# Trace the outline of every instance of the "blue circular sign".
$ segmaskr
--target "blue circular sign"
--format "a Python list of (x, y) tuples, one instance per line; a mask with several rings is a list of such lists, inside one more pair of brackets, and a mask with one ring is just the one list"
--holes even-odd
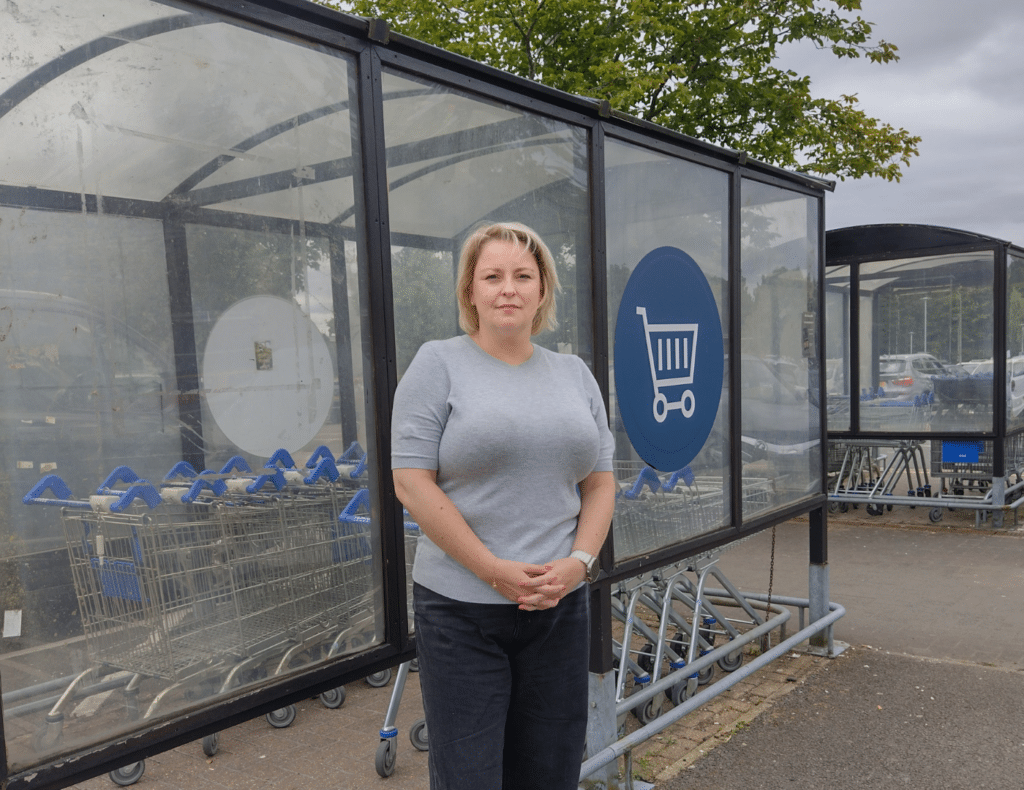
[(677, 471), (691, 462), (702, 449), (714, 425), (721, 398), (724, 366), (723, 335), (719, 313), (710, 285), (696, 262), (682, 250), (665, 246), (651, 251), (640, 261), (629, 278), (619, 306), (614, 343), (616, 397), (626, 432), (636, 451), (645, 462), (659, 471)]

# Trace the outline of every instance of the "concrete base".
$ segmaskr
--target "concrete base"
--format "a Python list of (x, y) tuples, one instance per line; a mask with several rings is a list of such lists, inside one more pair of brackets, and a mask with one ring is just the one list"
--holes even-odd
[(838, 640), (833, 640), (831, 652), (826, 644), (824, 647), (809, 644), (804, 650), (807, 654), (829, 658), (836, 658), (848, 649), (850, 646), (849, 644)]

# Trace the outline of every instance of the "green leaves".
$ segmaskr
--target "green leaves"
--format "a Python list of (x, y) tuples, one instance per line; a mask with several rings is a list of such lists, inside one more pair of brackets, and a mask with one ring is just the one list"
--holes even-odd
[(857, 96), (815, 97), (809, 77), (778, 67), (778, 48), (787, 42), (808, 41), (840, 58), (865, 58), (881, 65), (898, 59), (897, 48), (884, 40), (872, 41), (872, 25), (858, 16), (861, 0), (468, 0), (458, 3), (431, 0), (352, 0), (346, 3), (322, 3), (364, 16), (385, 18), (398, 32), (567, 92), (609, 101), (612, 108), (730, 148), (744, 150), (761, 161), (842, 179), (873, 176), (896, 181), (917, 151), (920, 138), (869, 116), (858, 107)]

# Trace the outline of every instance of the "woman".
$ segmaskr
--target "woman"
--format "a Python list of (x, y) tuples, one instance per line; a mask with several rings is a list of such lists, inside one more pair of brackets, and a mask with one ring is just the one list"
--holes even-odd
[(477, 229), (465, 243), (460, 257), (457, 288), (462, 336), (423, 344), (397, 387), (393, 412), (392, 461), (397, 496), (422, 529), (413, 569), (415, 622), (421, 686), (430, 742), (429, 761), (432, 790), (576, 789), (587, 721), (589, 595), (585, 583), (607, 534), (614, 506), (613, 442), (599, 388), (581, 359), (535, 346), (530, 337), (554, 325), (554, 293), (559, 287), (551, 253), (533, 230), (516, 223), (499, 223)]

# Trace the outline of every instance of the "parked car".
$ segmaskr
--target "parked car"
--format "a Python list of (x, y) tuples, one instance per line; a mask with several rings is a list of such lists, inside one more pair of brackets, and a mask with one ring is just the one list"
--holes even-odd
[(951, 375), (946, 367), (933, 355), (925, 353), (884, 355), (879, 358), (879, 384), (886, 398), (897, 398), (903, 400), (912, 400), (917, 396), (927, 394), (934, 391), (934, 378)]

